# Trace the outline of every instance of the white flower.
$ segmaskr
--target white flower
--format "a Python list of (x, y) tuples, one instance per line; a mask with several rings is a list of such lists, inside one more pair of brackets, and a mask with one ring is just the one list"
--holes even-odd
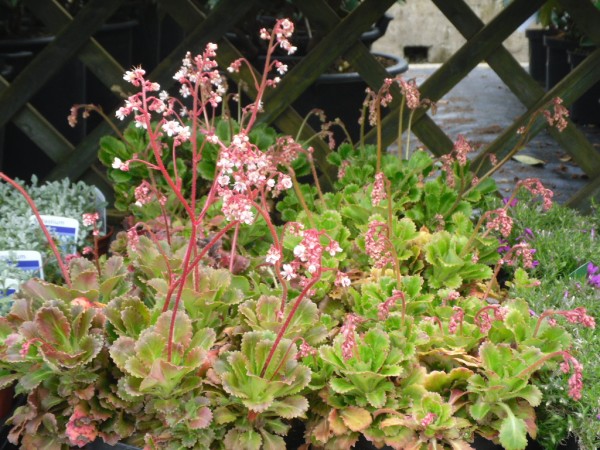
[(291, 178), (288, 176), (282, 176), (280, 180), (281, 185), (284, 189), (288, 189), (292, 188), (293, 184)]
[(289, 264), (285, 264), (283, 265), (283, 269), (281, 272), (282, 277), (287, 280), (291, 280), (296, 277), (293, 266)]
[(306, 252), (306, 247), (302, 244), (298, 244), (294, 249), (293, 253), (294, 253), (295, 256), (299, 258), (303, 258)]
[(171, 120), (164, 123), (163, 123), (161, 127), (164, 132), (170, 137), (171, 137), (179, 133), (180, 128), (180, 124), (176, 121), (175, 120)]
[(112, 168), (116, 169), (120, 169), (123, 163), (121, 159), (117, 157), (115, 157), (112, 164)]
[(269, 250), (266, 256), (266, 262), (270, 264), (274, 264), (276, 263), (280, 260), (281, 256), (281, 255), (278, 249), (272, 246)]
[(116, 111), (115, 116), (120, 120), (124, 120), (124, 119), (128, 114), (129, 113), (128, 109), (124, 107), (121, 107)]
[(217, 180), (218, 184), (223, 187), (228, 185), (230, 181), (230, 179), (228, 175), (222, 175), (217, 178)]

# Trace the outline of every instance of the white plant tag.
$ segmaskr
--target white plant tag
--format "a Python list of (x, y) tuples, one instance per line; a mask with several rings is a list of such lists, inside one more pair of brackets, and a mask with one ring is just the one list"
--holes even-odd
[[(37, 251), (26, 250), (0, 251), (0, 259), (11, 262), (18, 268), (26, 272), (30, 272), (32, 277), (44, 278), (41, 253)], [(18, 287), (18, 281), (9, 278), (4, 281), (4, 286), (6, 291), (5, 295), (8, 296), (13, 294)]]
[[(40, 215), (41, 218), (44, 224), (52, 235), (57, 239), (64, 253), (75, 253), (79, 227), (79, 221), (73, 218), (49, 215)], [(31, 222), (36, 224), (38, 223), (36, 218), (33, 214), (30, 218)]]

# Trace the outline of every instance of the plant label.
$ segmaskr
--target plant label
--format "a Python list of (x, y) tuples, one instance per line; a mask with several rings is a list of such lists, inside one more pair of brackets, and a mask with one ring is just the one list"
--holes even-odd
[[(42, 221), (49, 231), (57, 240), (61, 248), (64, 253), (75, 253), (79, 227), (79, 221), (73, 218), (49, 215), (41, 215)], [(37, 219), (32, 215), (29, 220), (37, 224)]]
[[(22, 250), (20, 251), (0, 251), (0, 259), (12, 263), (15, 267), (24, 271), (30, 273), (31, 277), (36, 277), (43, 279), (42, 255), (39, 251)], [(2, 281), (3, 288), (0, 292), (0, 297), (12, 295), (18, 287), (18, 281), (12, 278), (8, 278)]]

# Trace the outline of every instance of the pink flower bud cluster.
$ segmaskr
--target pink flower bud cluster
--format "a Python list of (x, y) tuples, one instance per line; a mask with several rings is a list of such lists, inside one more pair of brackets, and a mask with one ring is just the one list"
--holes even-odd
[(524, 187), (531, 192), (532, 195), (541, 197), (543, 202), (543, 206), (544, 210), (550, 209), (552, 205), (552, 200), (553, 194), (552, 190), (545, 188), (539, 179), (533, 178), (529, 178), (518, 182), (518, 186)]
[(380, 204), (384, 200), (386, 199), (385, 180), (385, 176), (383, 172), (379, 172), (375, 175), (375, 179), (373, 187), (371, 196), (371, 200), (372, 206), (376, 206)]
[(402, 291), (394, 290), (393, 295), (383, 302), (378, 305), (378, 316), (379, 320), (385, 320), (388, 316), (391, 308), (396, 304), (398, 300), (405, 300), (405, 295)]
[(546, 110), (543, 113), (549, 126), (555, 126), (560, 133), (566, 128), (567, 124), (567, 119), (569, 116), (569, 112), (567, 108), (562, 104), (563, 102), (561, 98), (557, 97), (553, 99), (553, 106), (552, 111)]
[(569, 323), (577, 324), (581, 324), (585, 327), (593, 329), (595, 328), (595, 318), (587, 314), (587, 310), (583, 307), (579, 307), (572, 310), (564, 311), (555, 311), (555, 314), (559, 314), (565, 317)]
[(573, 400), (577, 401), (581, 399), (583, 387), (583, 365), (569, 353), (565, 352), (563, 355), (564, 361), (560, 364), (560, 368), (565, 374), (569, 374), (572, 366), (573, 372), (572, 376), (568, 379), (569, 390), (568, 394)]
[(451, 316), (448, 329), (450, 334), (455, 334), (457, 330), (459, 325), (461, 325), (463, 320), (464, 320), (464, 311), (461, 307), (454, 306), (453, 308), (454, 314)]
[(95, 226), (99, 219), (99, 215), (96, 211), (95, 213), (84, 213), (82, 216), (82, 221), (84, 226)]
[(346, 169), (350, 166), (350, 162), (346, 160), (343, 160), (338, 170), (338, 175), (337, 173), (338, 180), (340, 180), (344, 178), (346, 174)]
[(505, 307), (503, 307), (496, 305), (491, 305), (484, 308), (477, 313), (474, 319), (475, 324), (479, 327), (481, 334), (487, 334), (492, 326), (492, 319), (488, 311), (493, 309), (494, 313), (494, 320), (499, 321), (504, 321), (508, 311)]
[[(139, 185), (139, 186), (135, 188), (134, 193), (136, 206), (142, 206), (151, 202), (157, 199), (156, 193), (150, 184), (145, 180)], [(161, 205), (164, 205), (166, 202), (166, 197), (162, 194), (158, 194), (158, 200)]]
[(299, 350), (297, 354), (297, 358), (300, 359), (310, 356), (316, 355), (318, 351), (304, 340), (302, 340), (302, 342), (299, 348)]
[(397, 77), (396, 81), (400, 87), (402, 95), (405, 97), (407, 106), (410, 110), (414, 110), (418, 108), (421, 104), (420, 96), (420, 92), (415, 79), (411, 79), (407, 81), (401, 77)]
[(455, 157), (458, 162), (460, 166), (465, 166), (467, 162), (467, 154), (473, 151), (473, 147), (469, 143), (463, 135), (458, 135), (457, 141), (454, 144), (453, 150)]
[(500, 262), (506, 264), (510, 266), (515, 266), (518, 264), (519, 258), (522, 262), (522, 266), (527, 269), (531, 269), (535, 267), (536, 263), (533, 258), (534, 254), (537, 253), (535, 249), (531, 248), (530, 244), (526, 242), (521, 242), (514, 245), (503, 257)]
[(384, 222), (378, 221), (372, 221), (369, 225), (365, 238), (366, 253), (374, 262), (374, 268), (382, 268), (391, 263), (392, 261), (391, 251), (387, 250), (389, 244), (386, 233), (387, 231), (387, 226)]
[(344, 338), (342, 344), (342, 356), (344, 360), (348, 360), (352, 357), (357, 344), (356, 343), (356, 336), (355, 334), (357, 325), (364, 320), (355, 314), (353, 313), (347, 315), (344, 323), (340, 329), (340, 335)]

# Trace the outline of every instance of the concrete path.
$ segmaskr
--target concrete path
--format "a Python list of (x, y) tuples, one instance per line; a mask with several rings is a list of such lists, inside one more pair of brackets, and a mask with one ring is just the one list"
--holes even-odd
[[(484, 146), (492, 141), (519, 116), (527, 110), (489, 66), (482, 64), (477, 67), (439, 102), (437, 114), (432, 118), (453, 141), (461, 134), (476, 147)], [(517, 180), (532, 177), (539, 178), (545, 186), (553, 190), (557, 202), (564, 203), (578, 190), (584, 186), (589, 180), (580, 168), (571, 161), (568, 155), (547, 132), (542, 131), (518, 154), (531, 156), (545, 162), (539, 166), (530, 166), (511, 160), (494, 175), (503, 193), (511, 193)], [(408, 72), (402, 76), (406, 79), (415, 78), (419, 85), (440, 66), (435, 64), (411, 64)], [(600, 159), (600, 128), (593, 126), (581, 126), (580, 128), (597, 149)]]

